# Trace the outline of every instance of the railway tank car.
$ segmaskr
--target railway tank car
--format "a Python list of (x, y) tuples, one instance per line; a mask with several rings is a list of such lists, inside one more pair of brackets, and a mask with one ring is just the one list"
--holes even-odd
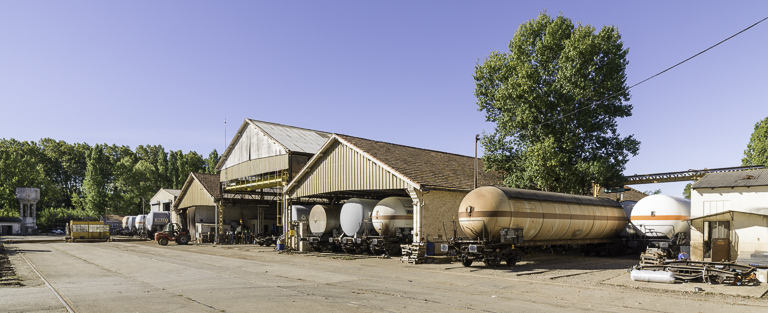
[(308, 217), (309, 227), (311, 235), (306, 239), (312, 249), (316, 251), (321, 251), (325, 250), (332, 251), (336, 250), (339, 246), (338, 239), (342, 233), (340, 221), (340, 215), (341, 207), (337, 205), (326, 205), (318, 204), (313, 206), (309, 213)]
[(668, 251), (668, 256), (672, 256), (682, 251), (689, 252), (685, 251), (690, 244), (690, 226), (687, 221), (691, 215), (691, 200), (658, 194), (660, 195), (650, 195), (638, 201), (632, 209), (630, 216), (630, 225), (634, 229), (636, 240), (641, 240), (643, 245)]
[(458, 251), (463, 265), (470, 266), (474, 260), (481, 260), (488, 266), (498, 266), (503, 260), (511, 266), (521, 259), (516, 247), (548, 245), (593, 244), (614, 242), (625, 227), (628, 221), (625, 211), (618, 202), (608, 199), (548, 192), (488, 186), (477, 188), (466, 195), (462, 201), (458, 210), (459, 226), (469, 238), (453, 239), (452, 243)]
[(357, 198), (351, 198), (344, 203), (341, 209), (340, 218), (341, 227), (346, 237), (341, 239), (342, 250), (348, 253), (362, 253), (369, 250), (369, 243), (364, 239), (369, 233), (374, 231), (371, 221), (372, 212), (376, 205), (380, 201), (376, 200)]
[(677, 234), (690, 232), (690, 227), (686, 220), (690, 219), (691, 213), (691, 200), (658, 194), (648, 196), (637, 202), (631, 212), (630, 221), (638, 233), (651, 238), (658, 237), (672, 238)]
[(379, 236), (369, 238), (371, 252), (375, 254), (385, 253), (389, 255), (397, 255), (402, 251), (400, 245), (411, 243), (412, 239), (413, 223), (413, 199), (406, 197), (390, 197), (382, 200), (377, 203), (372, 212), (371, 221), (373, 228), (378, 232)]

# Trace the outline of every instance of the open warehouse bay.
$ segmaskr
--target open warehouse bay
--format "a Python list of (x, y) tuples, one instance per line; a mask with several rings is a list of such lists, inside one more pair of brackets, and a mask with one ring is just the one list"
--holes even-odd
[[(152, 242), (111, 242), (86, 244), (56, 243), (26, 243), (6, 244), (10, 259), (23, 286), (0, 286), (0, 300), (3, 312), (66, 312), (65, 301), (76, 312), (138, 312), (152, 310), (175, 312), (262, 312), (267, 311), (358, 312), (398, 312), (415, 310), (425, 312), (461, 311), (500, 312), (604, 311), (611, 312), (712, 312), (726, 310), (745, 312), (766, 312), (768, 303), (765, 299), (707, 292), (709, 286), (703, 283), (704, 292), (693, 293), (694, 286), (678, 286), (678, 290), (661, 290), (606, 282), (628, 275), (626, 269), (637, 262), (634, 258), (611, 258), (545, 254), (530, 256), (516, 267), (489, 269), (475, 266), (466, 268), (457, 263), (448, 264), (404, 265), (399, 260), (359, 256), (304, 254), (278, 254), (271, 248), (252, 246), (172, 245), (161, 247)], [(34, 271), (29, 263), (50, 283), (50, 288)], [(746, 286), (720, 286), (726, 288), (757, 288)]]

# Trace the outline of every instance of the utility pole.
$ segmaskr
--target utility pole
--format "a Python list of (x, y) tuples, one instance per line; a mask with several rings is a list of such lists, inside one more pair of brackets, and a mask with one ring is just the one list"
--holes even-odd
[(477, 148), (477, 144), (480, 138), (478, 133), (475, 138), (475, 151), (474, 168), (475, 166), (474, 173), (474, 185), (473, 189), (477, 189), (478, 185), (478, 163)]

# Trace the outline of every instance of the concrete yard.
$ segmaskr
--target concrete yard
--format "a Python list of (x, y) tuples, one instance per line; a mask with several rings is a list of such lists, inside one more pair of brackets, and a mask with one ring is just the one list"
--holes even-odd
[[(52, 243), (26, 243), (19, 241), (5, 244), (22, 286), (0, 286), (0, 312), (68, 312), (63, 302), (69, 303), (73, 312), (286, 312), (399, 312), (406, 311), (421, 312), (472, 311), (491, 312), (568, 312), (591, 311), (620, 312), (768, 312), (768, 299), (763, 297), (768, 286), (719, 286), (695, 283), (670, 285), (631, 282), (627, 269), (638, 262), (632, 257), (611, 258), (544, 254), (524, 257), (524, 262), (512, 268), (485, 269), (479, 264), (466, 268), (457, 263), (447, 264), (406, 265), (395, 259), (309, 253), (280, 255), (271, 248), (248, 245), (215, 246), (211, 245), (160, 246), (153, 242)], [(37, 275), (24, 257), (50, 282), (50, 287)], [(697, 285), (703, 288), (703, 292), (692, 292)]]

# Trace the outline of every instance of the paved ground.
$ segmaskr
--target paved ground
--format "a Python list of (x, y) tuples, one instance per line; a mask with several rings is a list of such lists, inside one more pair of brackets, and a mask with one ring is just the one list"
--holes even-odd
[[(146, 311), (183, 312), (261, 312), (265, 311), (330, 312), (418, 311), (423, 312), (468, 311), (495, 312), (550, 312), (554, 311), (659, 312), (767, 312), (767, 299), (701, 292), (693, 293), (693, 288), (678, 284), (679, 290), (667, 290), (646, 286), (604, 283), (628, 276), (626, 269), (637, 262), (633, 258), (615, 259), (595, 257), (544, 255), (528, 257), (524, 263), (512, 268), (488, 269), (477, 266), (465, 268), (457, 264), (404, 265), (395, 259), (320, 257), (315, 254), (279, 254), (270, 248), (254, 246), (170, 245), (163, 247), (152, 242), (56, 243), (17, 243), (5, 245), (12, 251), (10, 257), (24, 286), (0, 287), (0, 312), (68, 312), (60, 299), (34, 272), (21, 255), (30, 261), (75, 312), (141, 312)], [(733, 288), (752, 288), (743, 286), (719, 286)]]

